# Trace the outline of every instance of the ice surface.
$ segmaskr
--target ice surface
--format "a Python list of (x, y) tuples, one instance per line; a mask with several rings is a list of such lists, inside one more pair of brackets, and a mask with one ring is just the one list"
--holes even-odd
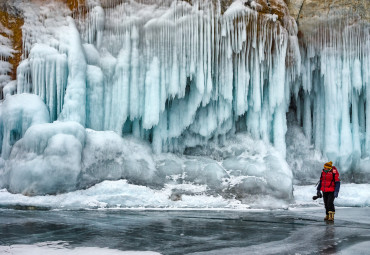
[(56, 242), (49, 242), (37, 243), (33, 245), (25, 245), (19, 244), (8, 246), (0, 246), (0, 252), (5, 254), (14, 255), (35, 255), (40, 254), (63, 255), (82, 255), (86, 254), (93, 255), (98, 255), (102, 254), (111, 255), (156, 255), (160, 253), (145, 251), (123, 251), (112, 249), (107, 248), (89, 247), (79, 247), (71, 249), (68, 247), (68, 243), (55, 241)]
[(207, 209), (189, 210), (147, 210), (143, 209), (131, 210), (24, 210), (1, 209), (0, 217), (0, 227), (8, 231), (0, 233), (0, 237), (3, 243), (0, 249), (8, 250), (12, 248), (17, 251), (28, 248), (31, 252), (35, 249), (51, 252), (55, 249), (59, 248), (58, 252), (72, 253), (79, 250), (83, 255), (85, 250), (90, 252), (99, 251), (104, 254), (118, 250), (123, 251), (153, 251), (165, 254), (246, 254), (270, 254), (316, 254), (320, 253), (339, 254), (367, 254), (369, 241), (368, 229), (370, 208), (338, 208), (335, 223), (326, 223), (323, 219), (325, 213), (323, 207), (280, 210), (213, 210)]

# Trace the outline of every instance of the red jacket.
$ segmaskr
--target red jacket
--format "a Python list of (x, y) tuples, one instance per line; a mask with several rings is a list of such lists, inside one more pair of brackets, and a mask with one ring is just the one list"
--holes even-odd
[[(335, 190), (336, 182), (340, 182), (338, 170), (333, 166), (332, 170), (328, 171), (330, 172), (325, 172), (323, 169), (322, 174), (320, 179), (320, 183), (321, 187), (320, 190), (324, 192), (334, 192)], [(333, 179), (333, 175), (334, 173), (334, 177)]]

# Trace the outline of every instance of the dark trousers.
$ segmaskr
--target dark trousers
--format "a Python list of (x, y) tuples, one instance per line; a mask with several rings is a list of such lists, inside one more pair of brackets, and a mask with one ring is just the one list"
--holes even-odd
[(328, 212), (331, 211), (335, 212), (334, 201), (335, 197), (334, 196), (334, 192), (323, 192), (323, 198), (325, 206), (327, 216), (328, 214)]

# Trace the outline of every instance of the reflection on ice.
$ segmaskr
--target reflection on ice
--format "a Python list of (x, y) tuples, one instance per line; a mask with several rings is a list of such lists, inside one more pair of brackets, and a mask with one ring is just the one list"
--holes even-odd
[(30, 255), (46, 254), (55, 255), (99, 255), (103, 254), (106, 255), (158, 255), (161, 253), (146, 251), (122, 251), (113, 249), (93, 247), (77, 247), (72, 249), (68, 248), (68, 243), (62, 242), (46, 242), (42, 243), (38, 243), (33, 245), (20, 245), (22, 244), (7, 246), (0, 246), (0, 253), (11, 255), (21, 255), (25, 254)]
[(59, 248), (56, 254), (75, 254), (75, 252), (103, 252), (116, 254), (120, 251), (151, 251), (163, 254), (262, 254), (343, 254), (348, 254), (352, 251), (356, 254), (366, 254), (370, 238), (368, 234), (369, 228), (369, 208), (338, 208), (335, 222), (327, 225), (323, 220), (324, 212), (318, 208), (300, 208), (298, 209), (266, 211), (190, 211), (159, 211), (91, 210), (74, 211), (69, 210), (47, 211), (26, 211), (2, 210), (0, 216), (0, 239), (2, 243), (0, 251), (13, 251), (24, 251), (28, 248), (32, 251), (52, 252), (54, 248)]

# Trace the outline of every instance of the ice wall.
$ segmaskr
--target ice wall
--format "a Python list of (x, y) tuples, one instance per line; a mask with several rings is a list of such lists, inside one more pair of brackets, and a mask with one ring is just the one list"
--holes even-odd
[(370, 113), (367, 102), (369, 97), (370, 73), (370, 55), (369, 51), (370, 43), (370, 25), (364, 21), (354, 21), (352, 17), (340, 21), (336, 18), (321, 21), (322, 24), (303, 36), (301, 49), (302, 63), (302, 74), (293, 87), (297, 109), (297, 118), (302, 125), (306, 137), (314, 144), (316, 149), (323, 152), (325, 156), (341, 167), (342, 172), (350, 170), (356, 171), (361, 158), (369, 157), (370, 149), (369, 124)]
[[(30, 49), (30, 56), (18, 69), (18, 91), (35, 93), (41, 96), (48, 106), (52, 120), (74, 120), (90, 128), (98, 130), (112, 130), (121, 135), (129, 133), (150, 141), (155, 152), (183, 152), (185, 148), (205, 144), (214, 139), (223, 141), (227, 134), (248, 130), (254, 137), (272, 143), (285, 155), (286, 114), (290, 98), (290, 80), (286, 82), (286, 77), (295, 77), (299, 63), (295, 23), (287, 17), (257, 13), (257, 5), (249, 5), (237, 0), (221, 15), (220, 5), (211, 1), (195, 1), (191, 4), (181, 1), (165, 3), (116, 2), (101, 6), (97, 1), (91, 1), (86, 4), (89, 11), (80, 15), (75, 19), (83, 42), (78, 42), (76, 31), (71, 24), (60, 33), (55, 35), (56, 41), (45, 40), (43, 48), (35, 46)], [(292, 68), (286, 68), (287, 55), (293, 61)], [(69, 19), (65, 23), (74, 23)]]
[[(278, 198), (291, 198), (292, 175), (284, 161), (286, 150), (287, 111), (293, 108), (307, 138), (315, 147), (344, 171), (367, 162), (362, 159), (369, 155), (369, 143), (367, 98), (369, 79), (369, 25), (358, 22), (323, 23), (298, 41), (296, 23), (291, 17), (261, 12), (261, 5), (255, 2), (236, 0), (223, 13), (218, 1), (154, 1), (88, 1), (85, 8), (72, 13), (65, 5), (51, 1), (37, 9), (37, 3), (19, 1), (19, 7), (25, 14), (25, 23), (23, 27), (24, 55), (17, 73), (17, 94), (37, 94), (45, 104), (39, 103), (34, 112), (43, 112), (45, 126), (27, 122), (28, 118), (18, 112), (15, 131), (17, 135), (10, 145), (3, 148), (0, 166), (2, 185), (14, 192), (33, 194), (58, 193), (91, 186), (105, 179), (114, 180), (124, 178), (139, 184), (162, 185), (170, 178), (200, 185), (206, 184), (212, 192), (237, 195), (244, 199), (245, 194), (273, 194)], [(276, 156), (272, 149), (250, 150), (251, 142), (244, 139), (245, 131), (250, 134), (254, 142), (261, 140), (268, 147), (272, 143), (281, 156)], [(203, 156), (195, 159), (167, 154), (168, 159), (161, 159), (161, 152), (177, 152)], [(237, 133), (243, 133), (239, 140), (248, 145), (234, 147), (228, 143)], [(220, 155), (227, 154), (226, 158), (210, 155), (220, 145), (226, 146)], [(126, 141), (126, 135), (145, 142), (142, 146)], [(142, 151), (146, 159), (138, 157), (130, 161), (130, 154)], [(11, 120), (13, 115), (4, 115), (0, 118), (3, 124)], [(63, 155), (74, 163), (70, 165), (63, 164)], [(1, 125), (3, 138), (9, 132)], [(27, 124), (21, 131), (18, 126), (23, 121)], [(54, 175), (50, 184), (45, 174)], [(6, 113), (7, 100), (0, 107)], [(298, 155), (293, 147), (290, 158)], [(154, 160), (151, 149), (159, 156)], [(208, 152), (202, 155), (197, 149)]]

